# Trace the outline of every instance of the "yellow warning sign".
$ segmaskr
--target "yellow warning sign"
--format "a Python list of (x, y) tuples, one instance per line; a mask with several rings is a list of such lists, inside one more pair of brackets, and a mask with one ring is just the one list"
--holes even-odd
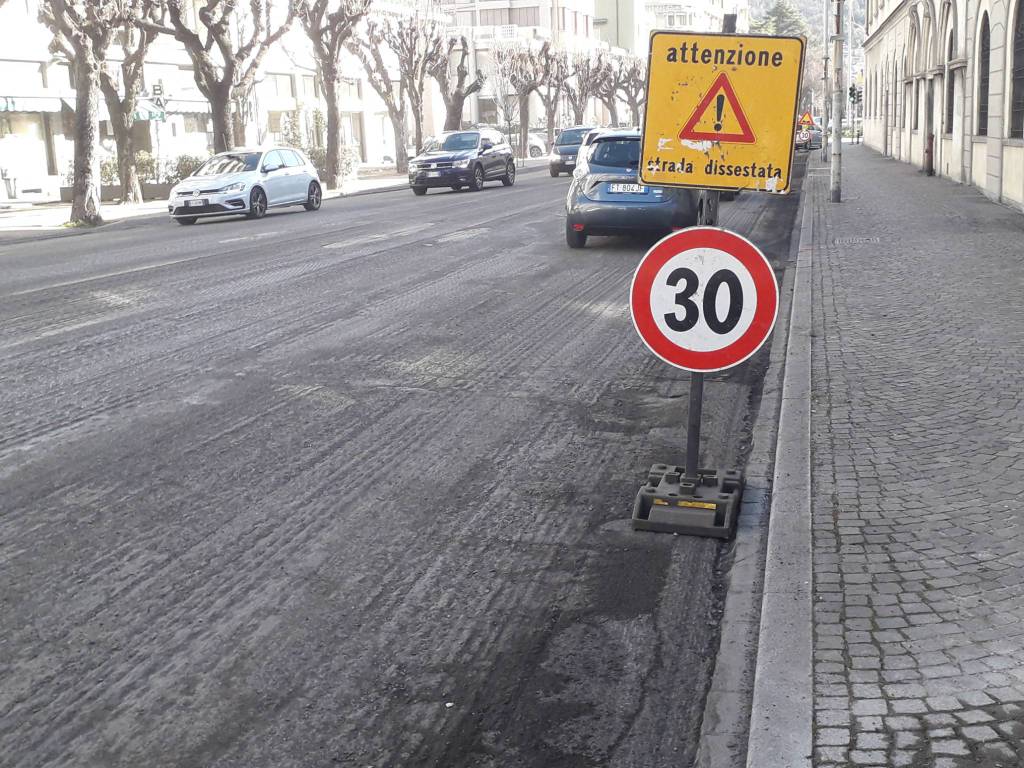
[(798, 121), (798, 124), (803, 127), (809, 127), (814, 125), (814, 121), (809, 111), (805, 111)]
[(794, 142), (794, 127), (805, 43), (801, 38), (655, 31), (651, 35), (647, 95), (639, 180), (650, 185), (757, 190), (781, 193), (789, 191)]

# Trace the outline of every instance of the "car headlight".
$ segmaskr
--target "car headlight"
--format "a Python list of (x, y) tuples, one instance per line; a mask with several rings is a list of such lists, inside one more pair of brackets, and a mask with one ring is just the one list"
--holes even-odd
[(408, 169), (410, 172), (417, 171), (419, 168), (419, 164), (414, 162), (410, 162), (408, 165)]
[(454, 161), (452, 165), (455, 168), (467, 168), (472, 160), (468, 159), (458, 160)]
[(223, 193), (242, 191), (244, 190), (246, 186), (244, 182), (237, 182), (226, 186), (219, 189), (218, 192)]
[(555, 151), (553, 149), (549, 155), (549, 159), (551, 160), (555, 160), (556, 161), (561, 159), (561, 155)]

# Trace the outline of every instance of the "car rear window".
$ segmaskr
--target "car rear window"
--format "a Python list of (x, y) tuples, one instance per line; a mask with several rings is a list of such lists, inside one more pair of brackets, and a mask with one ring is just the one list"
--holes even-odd
[(621, 168), (637, 167), (639, 165), (640, 147), (639, 139), (612, 139), (597, 142), (590, 159), (591, 165), (596, 165)]
[(560, 133), (556, 140), (556, 145), (571, 145), (580, 144), (589, 129), (578, 129), (574, 130), (565, 130)]

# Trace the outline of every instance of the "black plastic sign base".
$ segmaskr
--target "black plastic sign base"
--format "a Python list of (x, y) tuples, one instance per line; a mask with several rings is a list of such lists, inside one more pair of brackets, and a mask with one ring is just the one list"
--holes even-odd
[(633, 506), (632, 523), (633, 530), (641, 530), (694, 535), (730, 539), (734, 535), (744, 486), (743, 474), (738, 470), (699, 469), (696, 478), (684, 478), (684, 468), (680, 466), (657, 464), (651, 467), (646, 484), (640, 488)]

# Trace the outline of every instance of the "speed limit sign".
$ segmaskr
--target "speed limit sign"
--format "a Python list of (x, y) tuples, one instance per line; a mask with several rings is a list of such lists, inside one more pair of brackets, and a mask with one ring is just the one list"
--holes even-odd
[(718, 371), (738, 365), (756, 352), (771, 333), (777, 316), (779, 299), (774, 271), (762, 252), (748, 240), (732, 232), (714, 227), (694, 227), (671, 234), (660, 241), (643, 257), (634, 275), (630, 296), (632, 319), (637, 332), (650, 350), (663, 361), (682, 369), (697, 373)]

